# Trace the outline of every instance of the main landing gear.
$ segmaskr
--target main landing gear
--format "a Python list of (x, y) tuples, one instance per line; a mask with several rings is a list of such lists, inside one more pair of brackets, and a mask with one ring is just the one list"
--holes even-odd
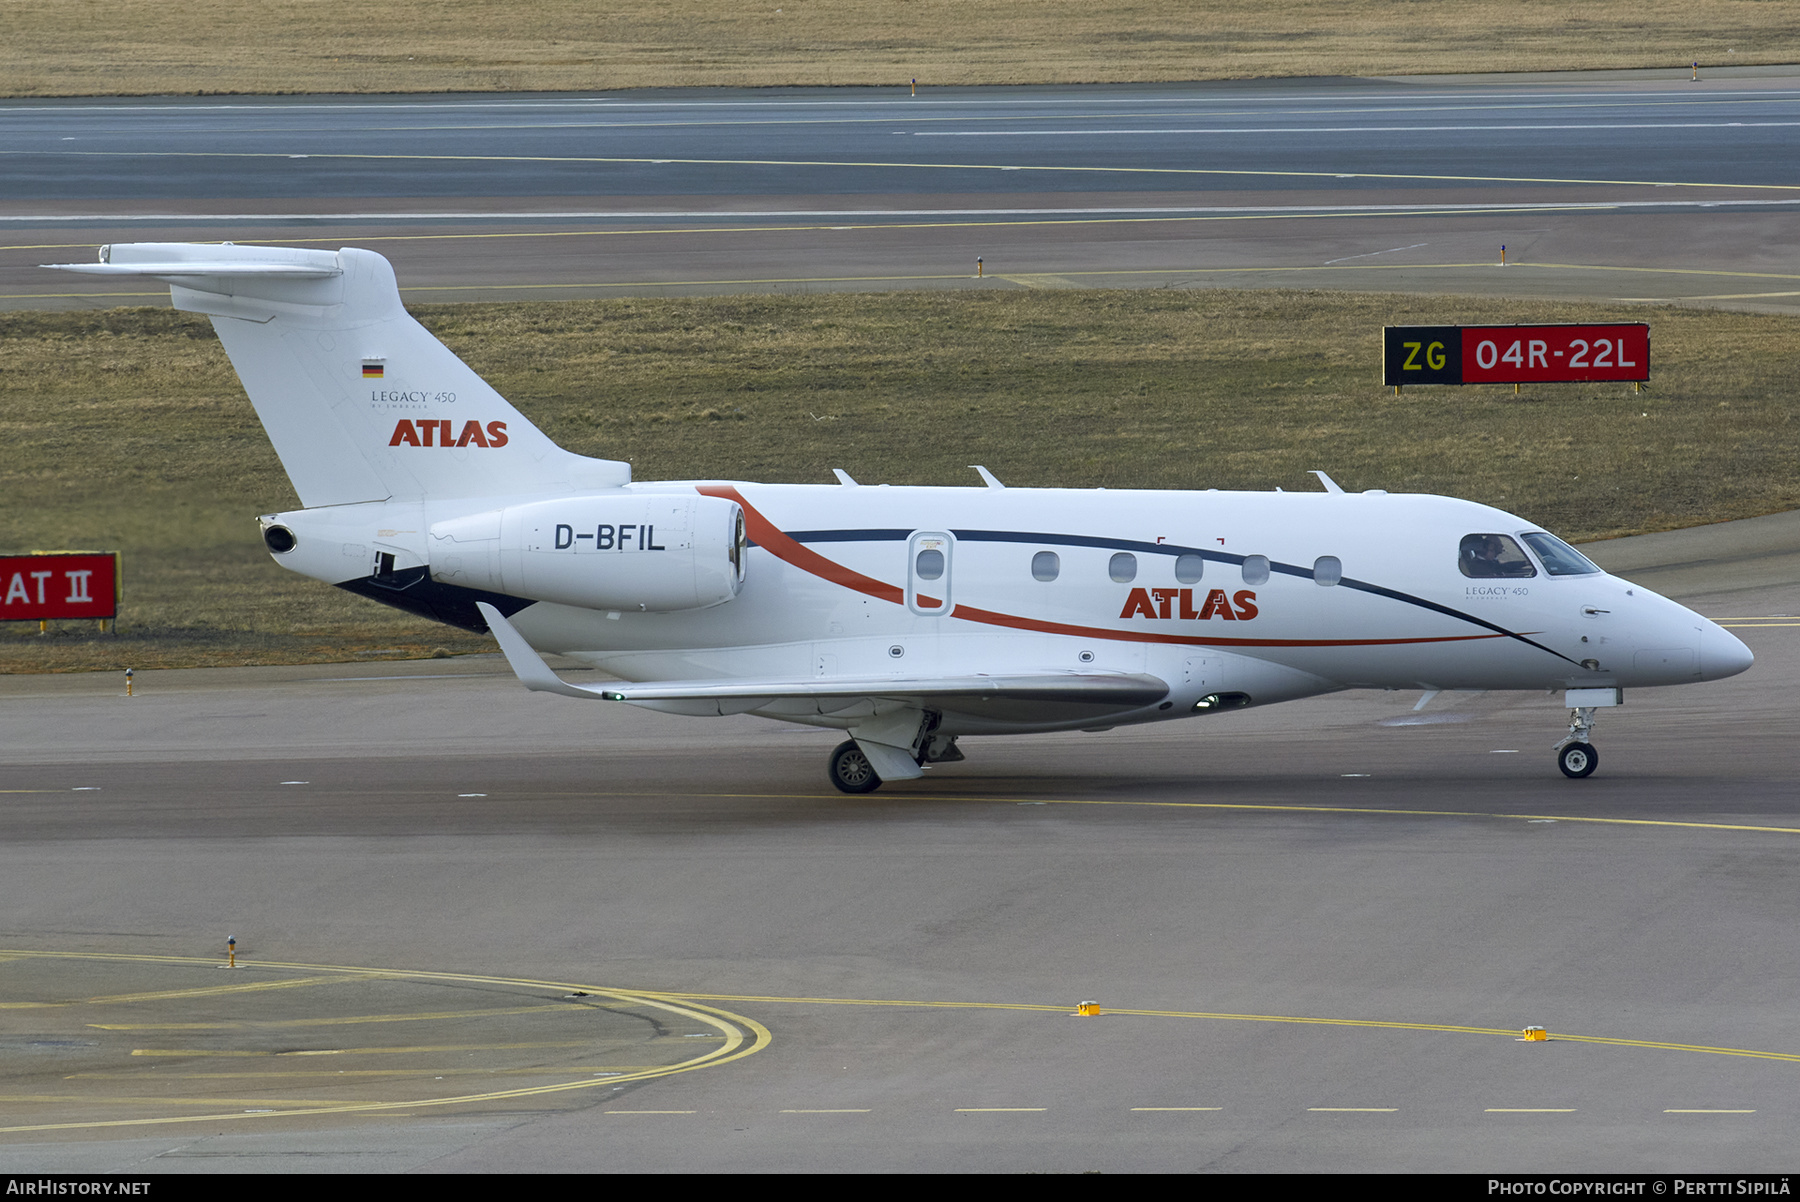
[(1584, 778), (1593, 774), (1599, 762), (1597, 751), (1589, 741), (1594, 722), (1594, 706), (1572, 708), (1569, 734), (1556, 745), (1558, 766), (1565, 776), (1576, 779)]
[[(957, 737), (933, 734), (939, 718), (937, 714), (928, 714), (921, 722), (918, 735), (911, 752), (889, 747), (885, 766), (892, 779), (915, 779), (921, 775), (918, 766), (962, 761), (965, 757), (956, 744)], [(835, 788), (847, 794), (869, 793), (880, 787), (884, 780), (867, 751), (854, 738), (840, 744), (831, 752), (828, 762), (828, 777)], [(878, 743), (874, 748), (879, 755), (884, 748)]]
[(850, 794), (872, 793), (882, 782), (867, 757), (854, 740), (847, 740), (834, 749), (828, 761), (828, 774), (833, 785), (842, 792)]

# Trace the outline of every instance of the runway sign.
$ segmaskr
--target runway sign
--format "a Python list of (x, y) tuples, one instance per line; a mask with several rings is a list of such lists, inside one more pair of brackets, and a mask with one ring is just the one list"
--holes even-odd
[(1553, 325), (1384, 327), (1384, 385), (1612, 381), (1642, 382), (1649, 379), (1649, 329), (1646, 323), (1596, 325), (1584, 324)]
[(81, 618), (101, 619), (117, 617), (119, 575), (117, 553), (53, 552), (0, 557), (0, 621)]

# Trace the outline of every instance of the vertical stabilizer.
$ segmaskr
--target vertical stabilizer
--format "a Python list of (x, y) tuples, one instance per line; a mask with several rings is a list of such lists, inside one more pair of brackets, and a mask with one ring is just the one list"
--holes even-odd
[(630, 480), (629, 464), (574, 455), (557, 446), (404, 310), (391, 264), (374, 252), (349, 248), (336, 251), (178, 243), (137, 243), (102, 248), (100, 263), (54, 265), (82, 273), (146, 275), (168, 281), (175, 308), (208, 314), (304, 506), (311, 507), (381, 500), (416, 500), (619, 487)]

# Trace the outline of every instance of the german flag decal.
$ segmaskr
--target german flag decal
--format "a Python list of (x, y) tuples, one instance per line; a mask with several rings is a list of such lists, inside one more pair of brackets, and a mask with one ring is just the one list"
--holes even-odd
[(384, 360), (364, 360), (362, 364), (362, 376), (366, 379), (379, 379), (384, 377)]

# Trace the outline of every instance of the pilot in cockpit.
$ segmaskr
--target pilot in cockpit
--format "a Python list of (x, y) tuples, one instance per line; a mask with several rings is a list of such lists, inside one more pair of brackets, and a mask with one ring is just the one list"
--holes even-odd
[(1501, 551), (1497, 537), (1490, 535), (1475, 538), (1469, 562), (1468, 574), (1477, 577), (1500, 577), (1504, 572), (1500, 561)]
[(1497, 534), (1472, 534), (1462, 538), (1459, 556), (1459, 566), (1463, 575), (1473, 578), (1518, 578), (1535, 576), (1535, 570), (1530, 561), (1508, 536)]

